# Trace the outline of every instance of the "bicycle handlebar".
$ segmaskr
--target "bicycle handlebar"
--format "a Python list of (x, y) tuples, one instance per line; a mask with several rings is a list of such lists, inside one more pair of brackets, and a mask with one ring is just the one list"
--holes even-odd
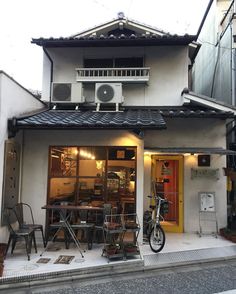
[(157, 195), (152, 196), (150, 195), (146, 196), (149, 198), (159, 199), (161, 201), (165, 201), (168, 200)]
[(166, 202), (166, 201), (170, 203), (171, 205), (173, 202), (168, 200), (168, 199), (160, 197), (161, 196), (156, 195), (152, 196), (153, 195), (148, 195), (147, 197), (152, 199), (155, 198), (153, 199), (158, 200), (162, 202)]

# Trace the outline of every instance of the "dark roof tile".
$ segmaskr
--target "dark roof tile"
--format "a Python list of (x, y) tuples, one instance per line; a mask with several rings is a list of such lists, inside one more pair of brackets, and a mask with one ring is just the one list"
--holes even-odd
[(18, 118), (16, 124), (17, 128), (45, 128), (49, 127), (56, 128), (68, 128), (72, 127), (80, 129), (85, 128), (92, 128), (96, 129), (107, 128), (131, 129), (136, 128), (149, 128), (162, 129), (166, 127), (165, 122), (163, 118), (160, 113), (156, 110), (145, 109), (138, 109), (134, 110), (128, 110), (121, 112), (95, 112), (90, 110), (78, 112), (78, 111), (57, 111), (49, 110), (29, 117), (23, 118)]

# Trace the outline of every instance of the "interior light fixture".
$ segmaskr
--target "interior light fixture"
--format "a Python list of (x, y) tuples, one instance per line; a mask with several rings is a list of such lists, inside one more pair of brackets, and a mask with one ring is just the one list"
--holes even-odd
[(90, 159), (95, 160), (95, 156), (90, 153), (83, 150), (80, 150), (80, 156)]

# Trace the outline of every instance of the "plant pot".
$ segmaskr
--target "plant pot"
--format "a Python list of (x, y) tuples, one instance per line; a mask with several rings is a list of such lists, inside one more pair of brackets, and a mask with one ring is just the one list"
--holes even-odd
[(107, 255), (112, 255), (116, 254), (116, 253), (118, 249), (118, 247), (114, 246), (116, 245), (111, 244), (107, 246), (106, 247), (106, 251)]
[(231, 241), (235, 243), (236, 243), (236, 235), (232, 235), (231, 237)]
[(106, 250), (107, 254), (108, 255), (112, 255), (116, 254), (117, 249), (115, 248), (111, 248), (113, 249), (108, 249)]
[(236, 243), (236, 233), (234, 229), (232, 232), (232, 230), (225, 228), (221, 228), (220, 231), (220, 235), (226, 239), (235, 243)]

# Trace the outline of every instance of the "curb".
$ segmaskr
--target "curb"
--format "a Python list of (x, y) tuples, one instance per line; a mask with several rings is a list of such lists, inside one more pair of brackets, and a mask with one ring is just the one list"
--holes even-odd
[(39, 285), (52, 284), (60, 282), (72, 282), (76, 280), (85, 280), (91, 278), (99, 277), (112, 276), (127, 273), (140, 272), (144, 270), (144, 260), (139, 260), (131, 261), (108, 264), (100, 266), (95, 266), (91, 267), (68, 270), (54, 272), (35, 274), (22, 276), (6, 277), (0, 278), (0, 290), (5, 289), (25, 288)]
[(212, 264), (220, 262), (232, 261), (236, 261), (236, 254), (235, 256), (231, 256), (215, 258), (211, 258), (181, 262), (175, 262), (157, 265), (145, 266), (144, 260), (140, 260), (130, 261), (123, 263), (114, 263), (100, 266), (70, 270), (30, 275), (24, 276), (8, 277), (0, 279), (0, 291), (3, 290), (30, 288), (36, 286), (48, 285), (52, 285), (60, 283), (82, 281), (90, 280), (96, 278), (113, 277), (122, 275), (127, 274), (137, 274), (157, 271), (170, 269), (172, 270), (178, 267), (184, 267), (192, 265), (200, 265), (212, 263)]

